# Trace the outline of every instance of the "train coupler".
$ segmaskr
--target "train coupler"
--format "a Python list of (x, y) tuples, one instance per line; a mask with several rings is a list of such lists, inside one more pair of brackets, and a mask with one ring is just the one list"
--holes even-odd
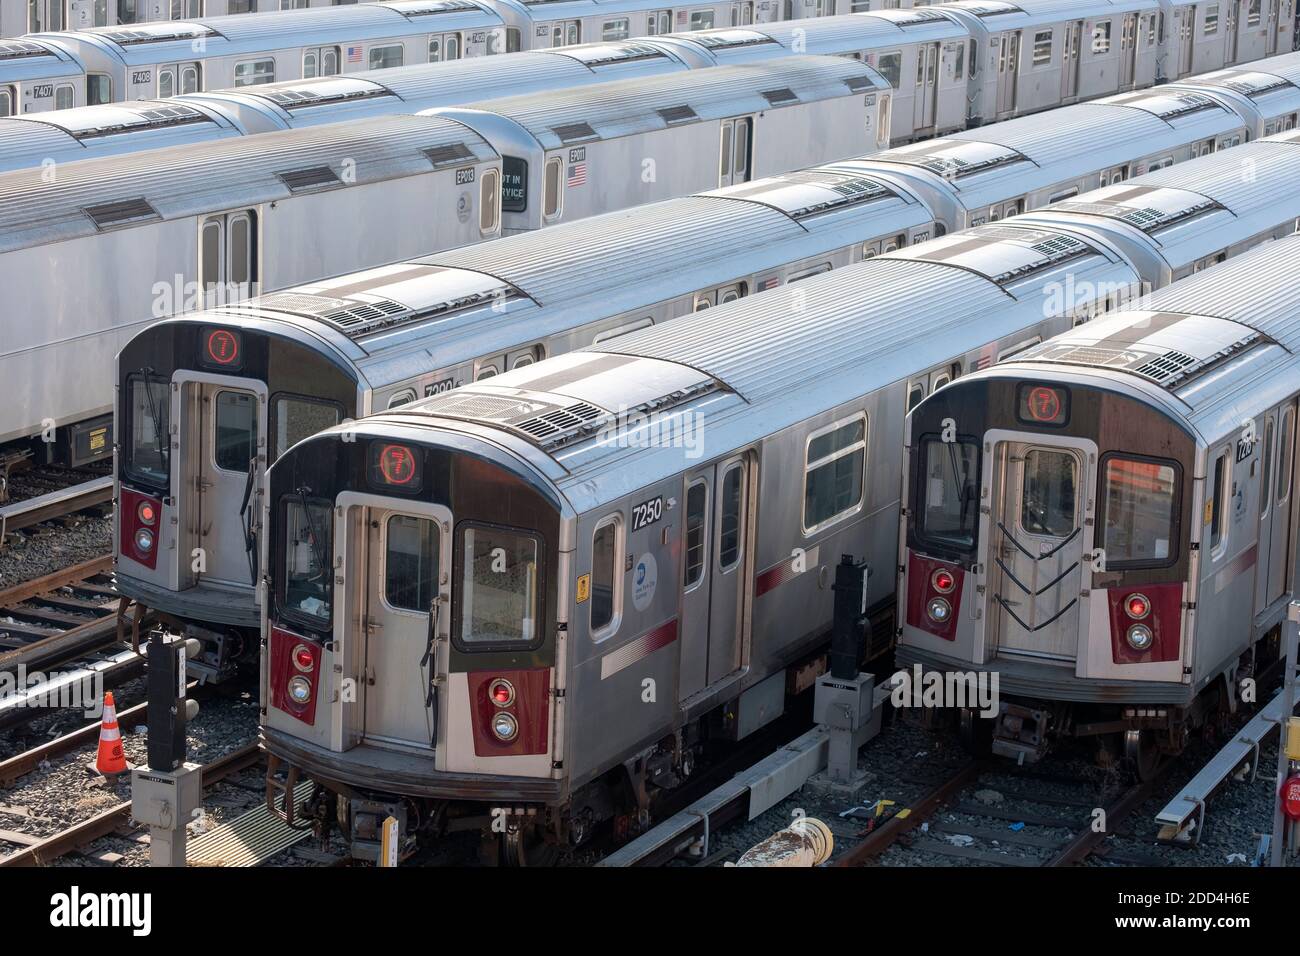
[(351, 798), (348, 802), (347, 814), (349, 818), (348, 832), (350, 845), (350, 854), (354, 859), (379, 863), (383, 844), (383, 835), (386, 822), (391, 818), (396, 821), (396, 835), (397, 857), (399, 862), (413, 855), (417, 848), (416, 836), (409, 830), (407, 805), (403, 800), (387, 801), (359, 798)]
[(1048, 735), (1049, 713), (1045, 710), (1027, 707), (1003, 701), (1000, 705), (992, 736), (992, 751), (995, 755), (1012, 759), (1021, 765), (1036, 763), (1046, 755), (1048, 748)]

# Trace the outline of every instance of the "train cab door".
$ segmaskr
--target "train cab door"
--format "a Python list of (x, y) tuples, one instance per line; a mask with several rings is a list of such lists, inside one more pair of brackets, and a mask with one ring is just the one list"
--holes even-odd
[(685, 510), (682, 525), (682, 576), (683, 598), (679, 700), (685, 700), (740, 668), (743, 654), (744, 618), (752, 526), (749, 508), (753, 460), (743, 454), (691, 471), (684, 480), (683, 498)]
[(914, 130), (927, 130), (935, 125), (938, 88), (939, 43), (922, 44), (917, 50), (916, 87), (914, 101)]
[(987, 438), (995, 443), (992, 459), (993, 502), (988, 530), (989, 617), (999, 655), (1072, 663), (1076, 656), (1081, 610), (1080, 599), (1087, 541), (1084, 529), (1091, 519), (1089, 482), (1096, 449), (1089, 441), (1059, 439), (1049, 444), (1038, 441), (1041, 436), (991, 432)]
[(266, 388), (259, 382), (242, 378), (199, 374), (187, 381), (181, 381), (183, 442), (188, 453), (181, 466), (186, 470), (181, 487), (193, 494), (187, 511), (194, 534), (190, 540), (202, 553), (181, 572), (193, 572), (190, 582), (211, 581), (247, 586), (256, 583), (256, 532), (260, 506), (257, 498), (266, 465)]
[(440, 702), (432, 691), (439, 666), (438, 647), (445, 647), (449, 626), (450, 546), (451, 512), (443, 506), (413, 502), (399, 510), (376, 505), (365, 509), (364, 575), (366, 591), (361, 610), (365, 681), (363, 738), (376, 744), (428, 749), (436, 746)]
[(1078, 96), (1081, 40), (1083, 31), (1083, 21), (1072, 21), (1066, 25), (1063, 48), (1062, 81), (1061, 98), (1064, 103)]
[(1020, 46), (1020, 31), (1014, 31), (1001, 34), (997, 41), (998, 53), (997, 111), (999, 116), (1013, 112), (1016, 108)]

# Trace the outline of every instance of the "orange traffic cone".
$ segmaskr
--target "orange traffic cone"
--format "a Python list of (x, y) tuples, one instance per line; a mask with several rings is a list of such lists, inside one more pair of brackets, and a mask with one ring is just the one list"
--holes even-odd
[(115, 707), (112, 692), (106, 692), (95, 769), (104, 776), (113, 776), (126, 772), (128, 769), (124, 754), (121, 735), (115, 711)]

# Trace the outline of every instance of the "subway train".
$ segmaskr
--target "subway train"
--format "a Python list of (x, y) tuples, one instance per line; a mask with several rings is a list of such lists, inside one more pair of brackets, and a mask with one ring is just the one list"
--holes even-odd
[(1106, 763), (1124, 756), (1143, 777), (1155, 771), (1162, 756), (1181, 752), (1193, 730), (1237, 708), (1241, 683), (1277, 657), (1277, 631), (1292, 593), (1299, 509), (1293, 507), (1300, 328), (1300, 237), (1292, 237), (1132, 303), (1128, 310), (1058, 335), (993, 368), (967, 375), (920, 403), (910, 415), (899, 565), (899, 665), (929, 672), (998, 675), (1000, 702), (996, 718), (961, 712), (962, 733), (971, 747), (1025, 763), (1035, 762), (1063, 738), (1087, 740)]
[(28, 316), (0, 341), (0, 378), (22, 399), (0, 409), (0, 442), (24, 442), (37, 453), (77, 464), (112, 453), (105, 431), (111, 418), (113, 357), (132, 334), (151, 321), (183, 310), (246, 298), (252, 290), (271, 290), (490, 238), (768, 175), (887, 146), (878, 114), (887, 114), (891, 89), (871, 67), (841, 57), (798, 57), (509, 98), (411, 116), (390, 116), (149, 152), (127, 161), (112, 157), (0, 175), (0, 279), (11, 314)]
[[(1028, 349), (1125, 298), (1142, 283), (1142, 269), (1116, 251), (1116, 232), (1077, 209), (1049, 225), (1050, 209), (1032, 224), (1013, 219), (912, 246), (674, 322), (635, 331), (328, 429), (292, 446), (269, 469), (263, 522), (262, 745), (269, 754), (268, 802), (296, 825), (339, 830), (354, 856), (374, 859), (380, 820), (398, 819), (403, 853), (421, 836), (476, 827), (508, 863), (537, 862), (602, 832), (631, 835), (714, 748), (747, 736), (781, 714), (789, 691), (807, 688), (823, 667), (832, 610), (831, 568), (845, 552), (889, 570), (897, 559), (904, 424), (914, 391)], [(865, 581), (872, 654), (891, 644), (895, 575), (876, 572)], [(1174, 189), (1137, 182), (1102, 188), (1082, 208), (1172, 197)], [(1151, 174), (1157, 178), (1235, 158), (1229, 153)], [(302, 778), (316, 783), (310, 800), (283, 799)], [(1256, 244), (1295, 229), (1295, 209), (1287, 226), (1257, 234)], [(1289, 291), (1281, 269), (1268, 280), (1274, 296)], [(1225, 185), (1212, 168), (1195, 179), (1210, 189)]]
[[(357, 0), (170, 0), (32, 0), (0, 0), (0, 37), (145, 24), (293, 10), (354, 6)], [(622, 28), (615, 14), (643, 12), (649, 7), (599, 0), (571, 0), (560, 18), (538, 16), (530, 9), (538, 0), (482, 0), (475, 5), (495, 18), (477, 21), (479, 26), (517, 30), (519, 35), (505, 38), (525, 49), (534, 36), (538, 45), (570, 43)], [(883, 8), (911, 8), (913, 0), (839, 0), (839, 10), (833, 0), (796, 0), (792, 2), (760, 2), (698, 3), (685, 7), (660, 6), (658, 17), (647, 17), (646, 30), (651, 34), (675, 29), (702, 28), (696, 24), (746, 24), (774, 18), (823, 16)], [(630, 35), (637, 35), (640, 25), (627, 24)]]
[[(133, 436), (116, 463), (123, 518), (115, 542), (119, 590), (205, 642), (194, 671), (216, 678), (229, 674), (256, 625), (254, 540), (262, 471), (293, 443), (330, 423), (392, 407), (553, 355), (788, 283), (975, 224), (1055, 203), (1048, 214), (1060, 222), (1062, 201), (1241, 141), (1248, 124), (1208, 98), (1193, 110), (1163, 88), (1061, 109), (931, 141), (942, 153), (909, 147), (762, 180), (298, 286), (244, 303), (149, 326), (129, 341), (117, 358), (118, 434)], [(1197, 243), (1216, 242), (1232, 253), (1258, 237), (1272, 216), (1295, 215), (1260, 188), (1226, 210), (1194, 209), (1190, 221), (1153, 222), (1149, 242), (1169, 245), (1167, 254), (1128, 249), (1144, 280), (1159, 285), (1210, 261)], [(243, 367), (235, 380), (206, 353), (181, 345), (179, 328), (215, 329), (239, 352), (276, 350), (287, 357), (263, 368)], [(135, 441), (151, 442), (150, 409), (175, 384), (181, 388), (179, 405), (167, 403), (164, 433), (174, 433), (167, 468), (132, 463), (157, 453)], [(1293, 146), (1269, 142), (1242, 154), (1268, 182), (1285, 181)], [(1204, 163), (1177, 174), (1162, 203), (1194, 206)], [(130, 516), (142, 506), (181, 521), (177, 532), (135, 540), (142, 527)], [(239, 467), (220, 467), (219, 435), (235, 433), (234, 420), (244, 422)], [(188, 399), (222, 384), (223, 405)], [(336, 318), (368, 312), (372, 321), (340, 327)], [(932, 166), (938, 154), (960, 172), (941, 176)], [(204, 572), (193, 569), (193, 549), (204, 549)], [(148, 367), (155, 399), (139, 377)], [(394, 322), (407, 326), (400, 337), (387, 331)], [(1010, 154), (997, 163), (995, 148)]]
[[(803, 9), (787, 10), (782, 22), (749, 23), (740, 3), (730, 3), (732, 27), (700, 30), (706, 21), (684, 8), (623, 17), (578, 30), (592, 51), (633, 36), (648, 70), (706, 66), (791, 53), (850, 55), (875, 65), (888, 76), (900, 99), (893, 134), (899, 142), (1253, 61), (1293, 49), (1293, 0), (1248, 0), (1240, 16), (1230, 10), (1220, 26), (1217, 1), (1097, 0), (1063, 5), (1055, 0), (980, 3), (969, 0), (920, 8), (822, 17), (824, 0), (804, 0)], [(257, 30), (258, 17), (237, 18), (239, 35), (252, 35), (235, 49), (222, 37), (211, 37), (212, 65), (193, 52), (194, 38), (166, 41), (159, 36), (121, 41), (133, 49), (113, 52), (114, 43), (94, 35), (75, 44), (41, 36), (0, 43), (0, 117), (117, 101), (143, 100), (156, 110), (155, 100), (170, 93), (189, 96), (238, 82), (239, 88), (191, 103), (226, 115), (242, 107), (260, 107), (246, 122), (286, 122), (277, 93), (306, 92), (337, 98), (347, 89), (353, 102), (365, 92), (378, 97), (390, 81), (365, 69), (371, 65), (395, 67), (394, 43), (347, 44), (337, 38), (346, 31), (334, 17), (347, 11), (317, 11), (309, 17), (321, 26), (301, 44), (284, 50), (283, 30)], [(468, 18), (469, 0), (402, 1), (375, 5), (419, 27), (434, 16)], [(428, 59), (445, 59), (452, 37), (461, 50), (472, 33), (428, 33)], [(425, 63), (424, 35), (407, 38), (402, 63)], [(212, 26), (196, 23), (150, 27), (155, 32), (209, 32)], [(521, 50), (552, 48), (545, 25), (536, 29), (537, 43), (505, 46)], [(525, 85), (539, 64), (519, 58), (514, 80)], [(310, 82), (344, 72), (366, 83)], [(612, 15), (623, 5), (589, 2), (579, 5)], [(395, 106), (389, 99), (351, 107), (365, 110)], [(76, 45), (89, 46), (95, 55), (76, 53)], [(83, 118), (74, 125), (94, 127), (97, 121)], [(386, 21), (374, 11), (375, 30)], [(408, 81), (421, 74), (406, 66)], [(664, 27), (690, 31), (667, 35)]]

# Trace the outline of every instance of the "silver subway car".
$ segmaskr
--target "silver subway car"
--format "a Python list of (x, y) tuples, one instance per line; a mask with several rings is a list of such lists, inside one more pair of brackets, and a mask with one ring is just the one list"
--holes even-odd
[[(262, 739), (277, 766), (322, 784), (320, 799), (280, 809), (324, 830), (338, 819), (355, 855), (373, 857), (375, 813), (402, 820), (404, 852), (413, 834), (504, 812), (506, 859), (535, 861), (552, 847), (581, 843), (605, 824), (624, 835), (642, 827), (660, 799), (725, 742), (746, 736), (782, 712), (789, 672), (819, 665), (831, 611), (829, 567), (848, 551), (887, 569), (894, 559), (904, 409), (909, 378), (1068, 327), (1069, 317), (1044, 315), (1043, 290), (1072, 270), (1102, 285), (1134, 280), (1132, 268), (1099, 246), (1061, 254), (1069, 234), (1033, 230), (987, 238), (957, 262), (880, 257), (669, 325), (635, 332), (323, 432), (290, 448), (270, 469), (266, 507)], [(894, 582), (881, 573), (869, 581), (872, 610), (887, 613)]]
[[(1130, 757), (1140, 775), (1152, 774), (1162, 754), (1180, 753), (1194, 728), (1237, 706), (1239, 680), (1254, 676), (1278, 654), (1277, 631), (1291, 593), (1300, 510), (1294, 504), (1300, 298), (1295, 290), (1300, 238), (1290, 237), (1135, 302), (1131, 308), (1052, 338), (1004, 365), (965, 377), (923, 402), (910, 416), (904, 532), (900, 553), (900, 664), (943, 672), (997, 672), (1001, 708), (996, 718), (963, 720), (970, 745), (1021, 761), (1036, 761), (1059, 739), (1074, 736), (1095, 740), (1100, 757)], [(944, 418), (954, 422), (953, 443), (940, 441)]]

